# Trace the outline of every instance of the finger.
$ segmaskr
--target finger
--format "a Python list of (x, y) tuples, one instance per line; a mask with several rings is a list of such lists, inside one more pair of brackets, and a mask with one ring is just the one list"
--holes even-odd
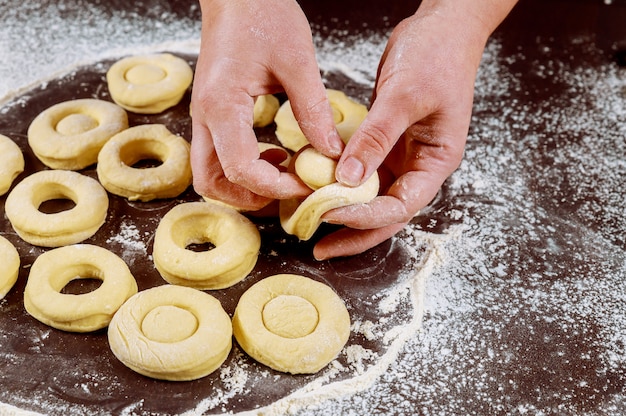
[(312, 191), (294, 175), (290, 173), (284, 173), (269, 162), (259, 158), (258, 142), (252, 126), (254, 98), (242, 93), (238, 95), (233, 94), (227, 106), (220, 104), (218, 108), (212, 109), (207, 117), (207, 126), (211, 133), (216, 154), (225, 176), (228, 180), (257, 194), (268, 198), (282, 199), (306, 196)]
[(348, 228), (342, 229), (322, 238), (315, 246), (313, 250), (314, 257), (318, 260), (324, 260), (337, 257), (356, 255), (376, 246), (390, 238), (402, 229), (407, 223), (400, 223), (391, 225), (386, 227), (368, 230), (356, 230)]
[(193, 122), (190, 161), (193, 174), (193, 186), (197, 193), (203, 196), (218, 200), (243, 209), (255, 211), (262, 208), (268, 204), (273, 199), (260, 196), (242, 187), (227, 180), (222, 170), (213, 146), (209, 130), (198, 122)]
[(359, 128), (350, 139), (338, 163), (336, 171), (336, 179), (343, 184), (350, 186), (358, 186), (370, 177), (378, 168), (404, 131), (412, 124), (405, 111), (398, 111), (398, 106), (393, 104), (394, 100), (386, 100), (379, 95), (377, 100), (373, 104), (367, 116)]
[[(322, 81), (319, 69), (315, 60), (315, 56), (313, 52), (309, 55), (300, 54), (302, 65), (293, 67), (287, 76), (278, 79), (282, 84), (289, 99), (295, 117), (302, 131), (309, 142), (318, 150), (325, 155), (332, 158), (339, 158), (344, 148), (344, 144), (339, 135), (336, 128), (330, 103), (327, 96), (326, 89)], [(294, 68), (298, 70), (293, 72)]]

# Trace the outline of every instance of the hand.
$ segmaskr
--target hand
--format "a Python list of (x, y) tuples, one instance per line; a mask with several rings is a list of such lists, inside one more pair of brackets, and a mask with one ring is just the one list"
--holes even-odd
[(254, 99), (260, 95), (285, 91), (290, 99), (296, 118), (309, 141), (325, 155), (337, 158), (343, 149), (343, 144), (335, 128), (331, 110), (317, 64), (309, 23), (295, 0), (205, 0), (201, 2), (203, 21), (201, 47), (196, 70), (192, 96), (192, 128), (191, 163), (194, 176), (194, 187), (199, 194), (249, 210), (257, 210), (268, 204), (271, 200), (305, 196), (311, 191), (293, 174), (280, 171), (268, 161), (260, 159), (252, 124)]
[[(349, 227), (324, 237), (313, 249), (317, 260), (360, 253), (389, 238), (399, 231), (424, 207), (434, 198), (444, 181), (458, 166), (462, 159), (471, 116), (475, 78), (486, 40), (495, 26), (487, 24), (479, 10), (464, 11), (462, 6), (476, 7), (480, 2), (439, 1), (423, 2), (417, 13), (399, 24), (392, 33), (380, 64), (370, 112), (358, 131), (352, 137), (339, 161), (336, 172), (337, 180), (351, 186), (359, 185), (378, 169), (381, 179), (382, 194), (367, 204), (335, 209), (325, 214), (323, 220), (332, 223), (343, 224)], [(509, 0), (509, 8), (486, 21), (499, 23), (515, 2)]]

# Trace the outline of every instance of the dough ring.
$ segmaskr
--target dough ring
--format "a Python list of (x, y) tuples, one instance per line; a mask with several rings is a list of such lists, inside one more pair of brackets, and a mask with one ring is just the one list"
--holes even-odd
[[(231, 286), (245, 278), (256, 264), (260, 247), (260, 234), (255, 225), (243, 215), (230, 208), (206, 202), (190, 202), (180, 204), (171, 209), (161, 220), (155, 233), (153, 252), (153, 260), (157, 269), (165, 280), (171, 283), (201, 289), (221, 289)], [(216, 246), (210, 250), (197, 252), (187, 249), (188, 245), (209, 243)]]
[[(100, 182), (109, 192), (133, 200), (148, 201), (159, 198), (170, 198), (175, 197), (185, 191), (192, 181), (192, 174), (189, 159), (190, 145), (186, 140), (179, 136), (172, 134), (163, 124), (146, 124), (130, 128), (116, 135), (107, 142), (100, 152), (98, 159), (97, 171)], [(142, 168), (136, 168), (132, 165), (144, 160), (156, 160), (162, 164), (154, 167)]]
[[(126, 263), (115, 254), (101, 247), (85, 244), (78, 244), (51, 250), (40, 255), (32, 264), (24, 293), (24, 305), (28, 313), (41, 322), (58, 329), (73, 332), (90, 332), (106, 327), (117, 310), (127, 299), (137, 292), (137, 284)], [(102, 281), (101, 285), (92, 292), (77, 295), (60, 293), (62, 289), (71, 281), (77, 279), (97, 279)]]
[(145, 290), (130, 298), (113, 317), (108, 330), (108, 336), (110, 347), (115, 356), (126, 366), (139, 373), (152, 378), (175, 381), (182, 381), (198, 379), (212, 373), (225, 361), (232, 347), (232, 327), (230, 319), (218, 300), (204, 292), (186, 287), (171, 285), (164, 285)]
[[(333, 113), (334, 119), (338, 133), (344, 142), (347, 142), (360, 125), (365, 118), (368, 112), (367, 108), (363, 105), (346, 96), (343, 92), (331, 89), (326, 90)], [(295, 117), (289, 101), (287, 101), (280, 106), (277, 112), (274, 120), (276, 124), (276, 136), (284, 147), (296, 152), (309, 143), (301, 130)]]
[(350, 319), (347, 309), (340, 297), (327, 285), (300, 275), (288, 274), (278, 274), (264, 279), (250, 287), (240, 298), (233, 317), (233, 331), (235, 338), (244, 351), (257, 361), (279, 371), (297, 374), (316, 373), (336, 357), (345, 345), (350, 335)]
[(171, 54), (163, 53), (126, 57), (113, 64), (107, 72), (106, 76), (109, 90), (112, 98), (118, 105), (132, 112), (144, 114), (157, 114), (179, 103), (187, 89), (192, 84), (193, 72), (189, 64), (184, 60)]
[(24, 158), (21, 150), (15, 142), (8, 137), (0, 134), (0, 196), (5, 194), (10, 188), (14, 180), (24, 169)]
[(110, 102), (94, 99), (78, 99), (64, 102), (54, 105), (37, 115), (28, 128), (28, 143), (39, 160), (52, 169), (79, 170), (95, 163), (101, 148), (112, 136), (128, 127), (128, 120), (126, 112), (120, 107)]
[[(106, 218), (109, 204), (107, 193), (95, 179), (73, 171), (55, 170), (44, 170), (32, 174), (17, 184), (7, 197), (5, 204), (5, 213), (15, 231), (22, 239), (31, 244), (46, 247), (56, 247), (78, 243), (94, 235), (104, 223)], [(76, 205), (71, 209), (54, 213), (45, 213), (39, 210), (42, 203), (57, 199), (65, 199), (70, 200)]]
[(0, 264), (2, 264), (2, 268), (0, 270), (0, 300), (9, 292), (16, 282), (18, 277), (20, 264), (20, 256), (14, 245), (4, 237), (0, 236)]
[(374, 173), (366, 182), (357, 187), (348, 187), (335, 181), (334, 176), (336, 162), (324, 156), (311, 147), (307, 147), (296, 156), (294, 165), (298, 176), (315, 191), (302, 201), (296, 199), (280, 200), (279, 213), (281, 225), (286, 232), (296, 236), (301, 240), (309, 240), (313, 235), (322, 222), (321, 218), (323, 214), (332, 209), (350, 205), (369, 202), (376, 197), (379, 189), (379, 181), (378, 174)]

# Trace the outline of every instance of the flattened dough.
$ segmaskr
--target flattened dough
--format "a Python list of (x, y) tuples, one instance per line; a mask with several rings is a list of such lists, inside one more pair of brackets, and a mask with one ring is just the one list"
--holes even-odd
[[(106, 327), (119, 307), (138, 290), (136, 282), (125, 262), (115, 254), (99, 246), (84, 244), (78, 244), (54, 249), (40, 255), (32, 265), (24, 293), (24, 305), (28, 313), (41, 322), (58, 329), (73, 332), (90, 332)], [(61, 293), (62, 289), (71, 281), (77, 279), (97, 279), (102, 281), (101, 285), (91, 292), (78, 295)]]
[(254, 359), (276, 370), (296, 374), (316, 373), (337, 357), (349, 338), (350, 332), (350, 318), (344, 302), (330, 287), (322, 283), (300, 275), (290, 274), (278, 274), (261, 280), (248, 289), (240, 298), (233, 317), (233, 333), (240, 346)]
[(108, 331), (109, 344), (115, 356), (128, 367), (137, 372), (152, 378), (175, 381), (193, 380), (203, 377), (213, 372), (225, 361), (232, 347), (232, 327), (230, 319), (218, 300), (206, 293), (195, 289), (174, 285), (164, 285), (145, 290), (130, 298), (119, 310), (112, 319)]
[(144, 114), (158, 114), (179, 103), (192, 81), (193, 72), (190, 66), (185, 60), (168, 53), (132, 56), (121, 59), (112, 65), (106, 75), (108, 86), (112, 99), (120, 106), (132, 112)]
[(120, 107), (108, 101), (93, 99), (78, 99), (60, 103), (52, 106), (40, 113), (31, 123), (28, 130), (28, 143), (39, 160), (52, 169), (79, 170), (96, 163), (99, 151), (106, 142), (114, 135), (128, 127), (128, 120), (126, 112)]
[[(257, 261), (261, 242), (259, 231), (253, 223), (234, 209), (208, 202), (187, 202), (173, 207), (161, 220), (155, 233), (153, 249), (153, 258), (155, 266), (165, 280), (171, 283), (201, 289), (221, 289), (231, 286), (245, 278), (254, 267)], [(195, 244), (204, 244), (211, 242), (215, 247), (207, 251), (192, 251), (186, 247)]]
[(2, 268), (0, 270), (0, 300), (9, 292), (16, 282), (18, 277), (20, 264), (20, 257), (18, 252), (14, 245), (4, 237), (0, 236), (0, 264), (2, 264)]
[[(107, 215), (109, 202), (107, 193), (97, 180), (74, 171), (58, 170), (43, 170), (30, 175), (16, 185), (7, 198), (5, 204), (5, 213), (15, 231), (22, 239), (31, 244), (46, 247), (56, 247), (78, 243), (94, 235), (104, 223)], [(44, 202), (56, 199), (65, 199), (73, 201), (75, 206), (68, 210), (52, 213), (45, 213), (38, 209)]]
[(24, 169), (24, 158), (21, 150), (13, 140), (6, 136), (0, 134), (0, 196), (5, 194), (10, 188), (14, 180)]
[[(162, 124), (145, 124), (132, 127), (112, 137), (103, 147), (98, 157), (97, 174), (101, 183), (109, 192), (127, 198), (132, 201), (138, 200), (145, 201), (161, 198), (172, 198), (178, 196), (189, 187), (192, 181), (192, 173), (189, 159), (190, 155), (190, 144), (183, 138), (173, 134)], [(133, 167), (134, 164), (143, 160), (153, 160), (160, 161), (160, 165), (154, 167), (140, 168)]]
[[(338, 133), (344, 142), (347, 142), (365, 118), (368, 112), (367, 108), (363, 105), (346, 96), (343, 92), (331, 89), (326, 89), (327, 94), (333, 113), (334, 119)], [(289, 101), (285, 101), (280, 107), (277, 112), (274, 120), (276, 124), (276, 136), (284, 147), (296, 152), (309, 143), (300, 128), (296, 120)]]

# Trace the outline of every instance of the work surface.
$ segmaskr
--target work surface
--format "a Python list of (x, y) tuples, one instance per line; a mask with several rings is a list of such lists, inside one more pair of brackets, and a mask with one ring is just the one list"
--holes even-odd
[[(475, 104), (464, 161), (444, 186), (438, 198), (394, 239), (360, 258), (359, 269), (348, 261), (316, 263), (310, 259), (310, 246), (282, 241), (271, 224), (264, 226), (265, 238), (287, 254), (283, 263), (274, 250), (261, 253), (276, 267), (308, 271), (327, 281), (334, 272), (342, 278), (332, 282), (364, 326), (353, 326), (353, 345), (363, 346), (359, 360), (345, 358), (334, 370), (293, 384), (260, 368), (240, 385), (234, 372), (246, 368), (238, 355), (218, 374), (220, 398), (205, 391), (188, 409), (210, 412), (246, 410), (237, 398), (259, 395), (259, 391), (245, 391), (256, 380), (278, 380), (279, 394), (268, 389), (261, 407), (294, 393), (284, 404), (299, 414), (565, 414), (612, 415), (625, 413), (626, 255), (626, 75), (623, 50), (626, 46), (626, 3), (618, 1), (608, 4), (592, 1), (530, 1), (521, 3), (488, 43), (476, 83)], [(35, 98), (56, 99), (47, 92), (68, 84), (88, 95), (89, 81), (83, 90), (72, 82), (104, 72), (108, 62), (124, 55), (164, 49), (193, 59), (200, 30), (199, 9), (194, 2), (94, 3), (68, 2), (0, 4), (0, 133), (23, 140), (11, 118), (45, 105)], [(302, 3), (312, 22), (320, 66), (328, 84), (367, 102), (389, 29), (413, 7), (399, 2), (391, 8), (377, 3), (345, 2), (338, 6), (314, 1)], [(71, 385), (55, 384), (54, 376), (34, 395), (20, 397), (3, 387), (0, 402), (39, 412), (65, 414), (69, 411), (88, 414), (99, 408), (111, 413), (178, 413), (185, 404), (177, 403), (188, 389), (184, 384), (162, 387), (172, 396), (152, 400), (139, 393), (153, 382), (126, 374), (123, 366), (99, 351), (101, 365), (120, 370), (118, 378), (97, 379), (98, 369), (78, 363)], [(54, 366), (52, 352), (64, 349), (49, 342), (59, 336), (21, 314), (21, 340), (12, 339), (5, 329), (0, 338), (0, 383), (15, 383), (27, 362), (8, 351), (21, 350)], [(122, 218), (98, 238), (131, 258), (149, 248), (141, 234), (155, 219), (133, 228)], [(1, 313), (20, 313), (19, 295), (15, 292), (0, 303)], [(112, 383), (128, 379), (137, 384), (130, 397), (105, 397), (124, 389)], [(27, 272), (23, 272), (15, 291), (23, 290)], [(183, 134), (189, 126), (183, 122), (174, 126)], [(85, 405), (75, 401), (91, 397), (99, 399)], [(95, 354), (86, 345), (78, 355)], [(32, 261), (37, 249), (23, 255)], [(24, 380), (37, 380), (37, 374), (28, 374)], [(151, 206), (159, 213), (168, 206)]]

